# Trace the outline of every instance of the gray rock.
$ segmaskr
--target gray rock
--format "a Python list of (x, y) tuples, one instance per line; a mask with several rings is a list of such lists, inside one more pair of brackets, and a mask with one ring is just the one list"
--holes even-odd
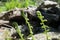
[(14, 28), (10, 29), (12, 28), (3, 27), (3, 25), (0, 29), (0, 40), (5, 40), (7, 38), (11, 38), (11, 35), (16, 32)]
[[(48, 35), (48, 39), (52, 40), (55, 39), (59, 39), (59, 37), (60, 33), (54, 32), (48, 32), (47, 35)], [(43, 33), (38, 33), (40, 34), (35, 34), (34, 36), (36, 40), (47, 40), (46, 37), (47, 36)], [(31, 37), (26, 40), (32, 40), (32, 37)]]
[(44, 1), (40, 6), (40, 7), (45, 8), (55, 7), (59, 4), (57, 2), (49, 1)]

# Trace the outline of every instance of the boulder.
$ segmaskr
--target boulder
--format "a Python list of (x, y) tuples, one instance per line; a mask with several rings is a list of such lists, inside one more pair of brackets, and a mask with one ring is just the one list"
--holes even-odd
[(54, 7), (58, 5), (58, 3), (57, 2), (49, 1), (45, 1), (40, 5), (43, 9), (44, 8)]

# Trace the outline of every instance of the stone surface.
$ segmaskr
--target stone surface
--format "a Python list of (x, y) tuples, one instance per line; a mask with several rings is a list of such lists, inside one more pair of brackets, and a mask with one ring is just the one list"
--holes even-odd
[[(48, 32), (47, 35), (48, 35), (48, 39), (52, 40), (55, 39), (59, 39), (60, 37), (60, 33), (54, 32)], [(36, 40), (47, 40), (46, 37), (46, 35), (42, 33), (38, 33), (40, 34), (35, 34), (34, 36)], [(28, 40), (32, 40), (31, 36), (29, 39), (28, 37)]]
[(2, 27), (0, 29), (0, 40), (5, 40), (6, 38), (10, 38), (13, 33), (16, 32), (15, 29), (11, 28), (13, 29), (10, 28)]
[(41, 7), (49, 8), (50, 7), (54, 7), (58, 5), (58, 3), (57, 2), (49, 1), (44, 1), (41, 5)]

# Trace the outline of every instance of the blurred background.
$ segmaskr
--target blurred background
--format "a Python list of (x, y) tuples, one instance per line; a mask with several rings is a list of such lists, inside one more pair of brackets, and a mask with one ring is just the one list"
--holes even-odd
[[(32, 1), (38, 4), (39, 4), (44, 1), (47, 1), (45, 0), (30, 0)], [(5, 2), (10, 1), (12, 0), (0, 0), (0, 5), (1, 5)], [(60, 0), (51, 0), (49, 1), (54, 1), (60, 4)], [(25, 1), (23, 0), (18, 0), (21, 1)]]
[[(21, 8), (27, 6), (26, 4), (27, 2), (29, 3), (28, 6), (30, 6), (30, 5), (39, 6), (43, 1), (46, 1), (46, 0), (27, 0), (27, 1), (26, 0), (0, 0), (0, 12), (7, 10), (12, 9), (12, 7), (11, 8), (9, 8), (10, 7), (10, 4), (13, 6), (13, 9), (16, 6), (17, 3), (19, 6), (17, 7)], [(48, 1), (54, 1), (57, 2), (60, 5), (60, 0), (48, 0)], [(11, 1), (13, 1), (12, 3)], [(11, 3), (9, 3), (10, 1)], [(8, 7), (9, 9), (7, 9)], [(14, 2), (15, 1), (15, 2)], [(28, 1), (29, 1), (29, 2)], [(26, 3), (25, 2), (26, 2)]]

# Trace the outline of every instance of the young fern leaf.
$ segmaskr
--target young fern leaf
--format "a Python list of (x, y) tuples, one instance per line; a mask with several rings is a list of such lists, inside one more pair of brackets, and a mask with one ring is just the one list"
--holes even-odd
[(21, 38), (21, 40), (24, 40), (23, 35), (21, 32), (22, 31), (18, 28), (18, 24), (15, 22), (14, 21), (12, 25), (13, 25), (14, 28), (15, 26), (16, 31), (19, 35)]
[(44, 32), (46, 35), (47, 40), (49, 40), (48, 37), (47, 32), (50, 30), (46, 28), (50, 28), (48, 26), (43, 23), (47, 21), (48, 20), (44, 19), (44, 15), (43, 17), (40, 11), (37, 11), (37, 16), (41, 21), (41, 23), (39, 23), (43, 26), (41, 26), (44, 30)]
[(22, 15), (24, 18), (29, 29), (31, 37), (32, 37), (32, 40), (36, 40), (35, 39), (33, 35), (33, 34), (32, 30), (34, 28), (30, 25), (29, 20), (27, 16), (27, 12), (26, 14), (26, 16), (22, 10)]

